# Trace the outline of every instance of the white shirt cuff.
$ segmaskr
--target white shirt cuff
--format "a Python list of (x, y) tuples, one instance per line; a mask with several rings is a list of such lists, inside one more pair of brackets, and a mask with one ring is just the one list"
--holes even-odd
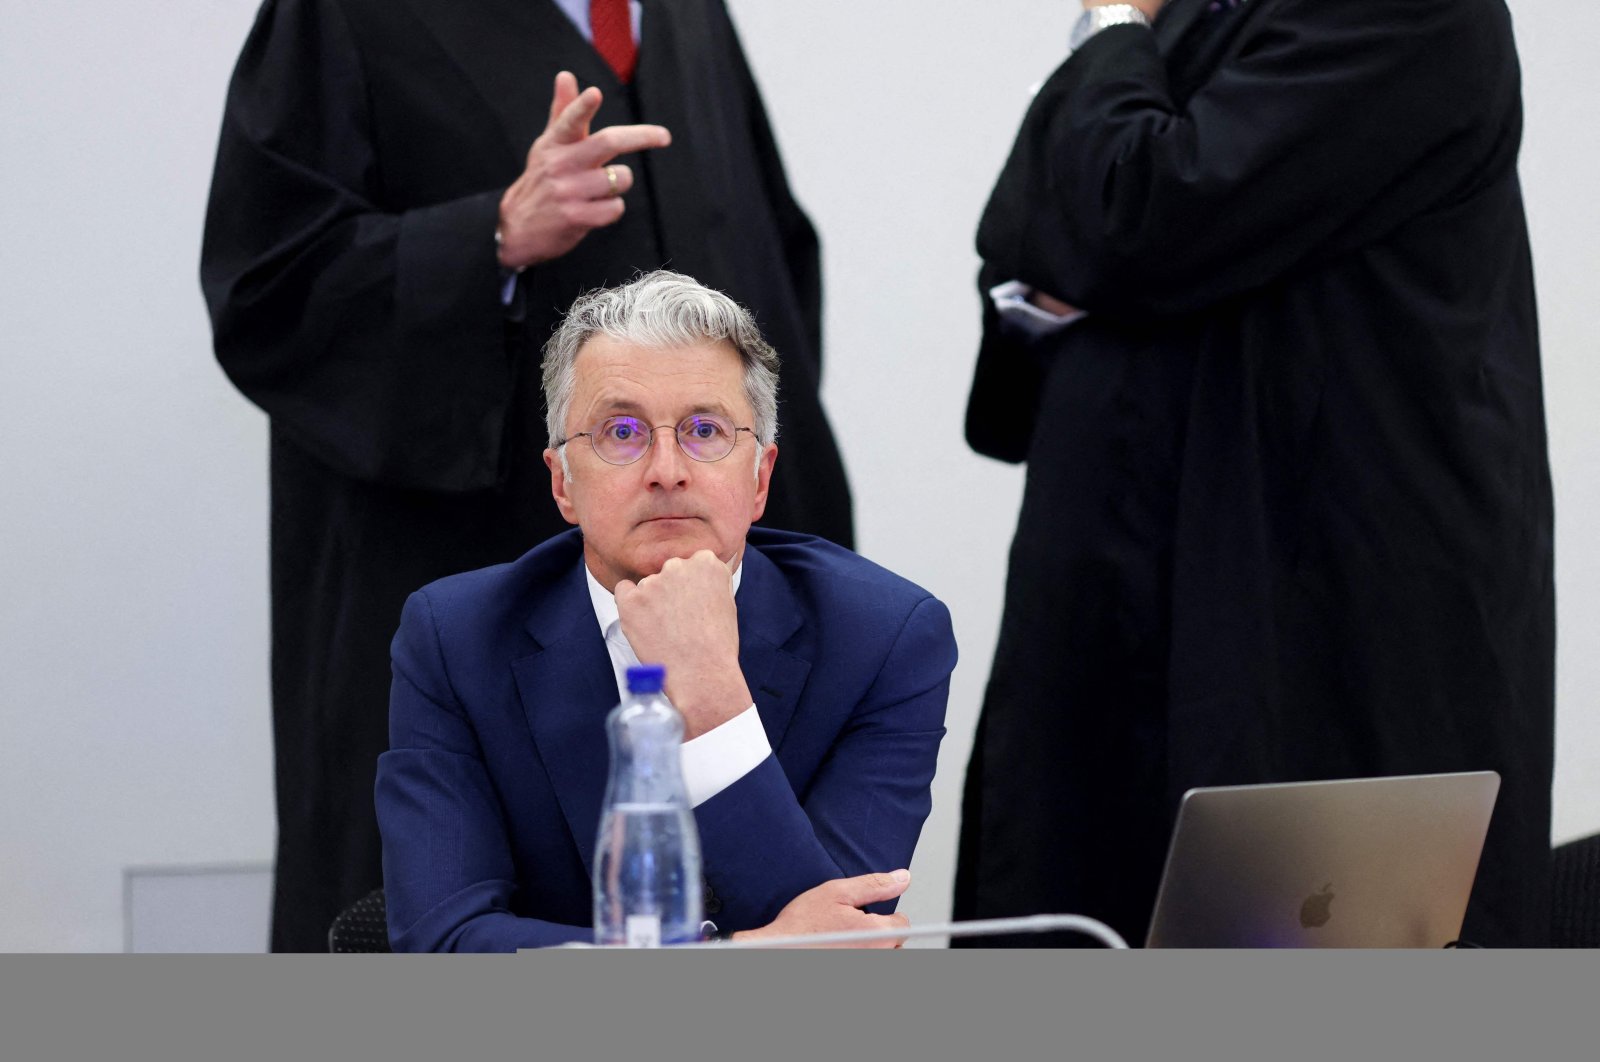
[(680, 761), (690, 806), (697, 807), (739, 780), (756, 767), (772, 752), (756, 707), (753, 703), (737, 716), (680, 746)]
[(1004, 325), (1032, 339), (1058, 331), (1086, 315), (1084, 310), (1074, 310), (1071, 314), (1057, 315), (1035, 305), (1028, 300), (1034, 289), (1018, 281), (1013, 280), (990, 288), (989, 295)]

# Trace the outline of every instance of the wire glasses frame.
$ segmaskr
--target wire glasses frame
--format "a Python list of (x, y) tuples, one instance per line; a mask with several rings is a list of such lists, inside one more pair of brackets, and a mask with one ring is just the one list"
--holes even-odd
[(594, 453), (605, 463), (621, 466), (634, 463), (644, 457), (653, 444), (655, 431), (671, 427), (681, 451), (694, 461), (708, 463), (725, 459), (735, 448), (738, 432), (748, 432), (755, 438), (754, 428), (734, 426), (729, 420), (716, 414), (696, 413), (686, 417), (675, 426), (650, 426), (633, 417), (613, 415), (590, 431), (578, 432), (556, 443), (553, 448), (559, 448), (578, 438), (588, 438)]

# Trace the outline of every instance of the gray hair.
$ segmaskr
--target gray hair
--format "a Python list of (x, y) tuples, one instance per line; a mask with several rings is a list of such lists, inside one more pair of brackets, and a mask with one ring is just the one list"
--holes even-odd
[(593, 290), (579, 297), (545, 347), (542, 370), (549, 445), (553, 447), (566, 436), (566, 421), (575, 392), (576, 359), (583, 344), (596, 335), (655, 349), (692, 345), (708, 341), (726, 341), (735, 348), (744, 367), (743, 390), (753, 411), (758, 457), (761, 447), (776, 440), (778, 432), (777, 400), (779, 355), (761, 336), (752, 315), (727, 295), (704, 286), (688, 276), (658, 269), (615, 288)]

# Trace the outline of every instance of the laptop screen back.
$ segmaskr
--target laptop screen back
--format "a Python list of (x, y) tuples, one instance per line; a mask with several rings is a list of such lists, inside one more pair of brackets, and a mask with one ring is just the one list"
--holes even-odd
[(1501, 778), (1494, 771), (1468, 773), (1193, 789), (1182, 800), (1147, 942), (1147, 947), (1367, 947), (1436, 948), (1457, 939)]

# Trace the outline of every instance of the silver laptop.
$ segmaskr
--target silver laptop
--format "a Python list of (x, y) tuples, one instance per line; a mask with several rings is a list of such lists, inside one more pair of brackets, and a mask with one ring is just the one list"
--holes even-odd
[(1193, 789), (1182, 800), (1146, 945), (1153, 948), (1299, 947), (1439, 948), (1458, 937), (1501, 779), (1497, 772), (1480, 772)]

